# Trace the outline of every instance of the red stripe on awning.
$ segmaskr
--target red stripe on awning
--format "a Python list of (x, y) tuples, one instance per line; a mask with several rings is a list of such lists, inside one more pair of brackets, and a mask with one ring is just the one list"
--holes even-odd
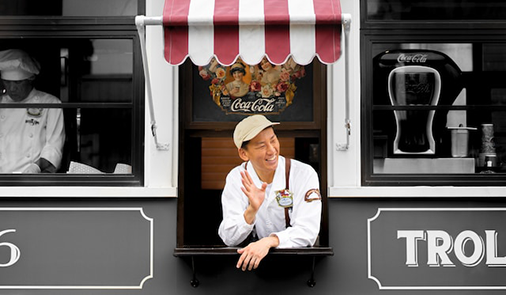
[[(317, 53), (321, 61), (327, 64), (335, 62), (340, 56), (341, 50), (340, 46), (341, 28), (341, 9), (339, 0), (330, 0), (328, 1), (314, 0), (314, 4), (316, 16), (316, 43)], [(329, 14), (327, 10), (331, 10)]]
[[(318, 57), (320, 61), (326, 64), (334, 63), (340, 57), (341, 21), (341, 9), (339, 0), (304, 0), (311, 2), (314, 12), (310, 9), (306, 12), (295, 7), (290, 7), (290, 3), (286, 0), (166, 0), (163, 18), (165, 42), (165, 58), (170, 64), (177, 65), (183, 63), (190, 53), (200, 56), (190, 56), (192, 60), (209, 61), (214, 56), (223, 64), (230, 65), (240, 56), (244, 61), (253, 56), (264, 55), (272, 62), (276, 64), (284, 63), (291, 55), (298, 63), (309, 63), (314, 56)], [(239, 43), (241, 31), (240, 26), (246, 24), (248, 27), (248, 34), (260, 34), (266, 44), (257, 47), (246, 46), (242, 49)], [(246, 1), (249, 6), (257, 4), (263, 8), (263, 17), (254, 14), (248, 15), (248, 10), (241, 10), (242, 1)], [(214, 11), (199, 11), (202, 2), (191, 1), (214, 1)], [(209, 38), (199, 38), (198, 34), (203, 32), (212, 32), (211, 40), (203, 45), (199, 45), (199, 40), (209, 40)], [(194, 26), (207, 26), (208, 30), (188, 30), (189, 25)], [(296, 41), (299, 46), (291, 47), (290, 38), (300, 38)], [(195, 14), (192, 23), (188, 24), (188, 18), (191, 13)], [(197, 50), (200, 46), (214, 50)], [(300, 46), (301, 42), (306, 45), (306, 37), (308, 47)], [(308, 30), (299, 30), (307, 25)], [(211, 19), (205, 19), (209, 14)], [(291, 30), (295, 26), (298, 30)]]
[(171, 26), (164, 26), (164, 34), (165, 42), (164, 55), (169, 64), (179, 64), (183, 62), (188, 55), (188, 16), (190, 0), (166, 0), (164, 8), (163, 19), (163, 24), (171, 24)]
[(290, 45), (289, 24), (290, 22), (287, 1), (283, 0), (264, 1), (265, 29), (265, 53), (267, 57), (272, 63), (279, 64), (285, 62), (290, 53)]
[(239, 53), (239, 0), (215, 0), (214, 23), (215, 24), (214, 29), (214, 52), (221, 64), (230, 64), (234, 62)]

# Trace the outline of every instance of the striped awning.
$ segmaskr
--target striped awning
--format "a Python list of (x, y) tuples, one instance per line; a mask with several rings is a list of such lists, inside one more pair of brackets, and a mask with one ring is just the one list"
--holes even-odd
[(322, 63), (331, 64), (339, 59), (341, 52), (341, 9), (339, 0), (166, 0), (163, 15), (165, 46), (164, 52), (166, 60), (173, 65), (180, 65), (189, 57), (195, 65), (207, 65), (214, 56), (220, 64), (231, 65), (239, 57), (247, 64), (258, 64), (265, 55), (273, 64), (284, 64), (291, 56), (296, 63), (303, 65), (309, 64), (316, 55)]

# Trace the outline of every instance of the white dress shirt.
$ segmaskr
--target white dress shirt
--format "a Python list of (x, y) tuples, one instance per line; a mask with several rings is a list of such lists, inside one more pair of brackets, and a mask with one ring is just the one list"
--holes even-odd
[[(65, 139), (63, 112), (61, 108), (52, 108), (48, 109), (38, 108), (0, 108), (0, 173), (5, 173), (22, 172), (29, 166), (40, 158), (44, 158), (50, 162), (57, 168), (60, 166), (62, 158), (62, 152)], [(33, 89), (27, 98), (22, 101), (22, 103), (60, 103), (59, 99), (47, 93)], [(0, 103), (16, 103), (6, 94), (0, 97)]]
[(245, 240), (254, 228), (259, 239), (275, 234), (280, 242), (278, 248), (288, 248), (313, 246), (319, 233), (322, 208), (321, 198), (319, 194), (319, 180), (316, 172), (312, 167), (299, 161), (292, 159), (289, 180), (289, 189), (293, 194), (293, 206), (289, 213), (291, 226), (286, 229), (285, 220), (285, 209), (279, 205), (276, 199), (276, 191), (285, 189), (286, 184), (285, 175), (285, 157), (279, 156), (278, 164), (272, 183), (266, 192), (265, 200), (256, 215), (255, 221), (250, 225), (244, 220), (244, 213), (249, 203), (247, 196), (241, 190), (242, 185), (240, 172), (246, 168), (256, 186), (260, 188), (262, 183), (250, 162), (244, 163), (236, 167), (227, 175), (225, 187), (222, 196), (223, 219), (219, 228), (219, 235), (227, 246), (236, 246)]

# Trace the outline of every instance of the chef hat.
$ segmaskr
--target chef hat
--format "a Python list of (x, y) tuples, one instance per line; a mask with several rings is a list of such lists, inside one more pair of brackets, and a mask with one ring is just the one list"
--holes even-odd
[(18, 81), (27, 79), (33, 76), (38, 74), (40, 69), (40, 64), (36, 60), (31, 57), (25, 52), (21, 50), (15, 49), (8, 50), (0, 51), (0, 75), (3, 80), (14, 81)]

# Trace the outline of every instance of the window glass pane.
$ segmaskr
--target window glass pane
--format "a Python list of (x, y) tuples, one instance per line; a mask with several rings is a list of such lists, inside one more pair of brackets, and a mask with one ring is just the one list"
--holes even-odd
[[(68, 62), (68, 65), (61, 66), (64, 71), (62, 80), (71, 80), (70, 86), (75, 86), (74, 89), (67, 87), (70, 85), (62, 85), (62, 96), (69, 96), (71, 101), (100, 102), (131, 102), (133, 99), (133, 48), (131, 40), (92, 39), (80, 42), (83, 44), (74, 44), (69, 48), (63, 48), (61, 51), (61, 62)], [(65, 92), (69, 94), (63, 94)]]
[(65, 113), (69, 120), (76, 120), (76, 129), (66, 133), (69, 135), (66, 148), (68, 168), (61, 172), (78, 173), (131, 173), (131, 169), (132, 161), (131, 157), (132, 135), (132, 114), (130, 109), (74, 109), (68, 110)]
[(28, 16), (35, 16), (39, 15), (50, 16), (134, 16), (138, 14), (138, 0), (50, 0), (42, 1), (38, 0), (4, 0), (0, 2), (0, 15), (5, 16), (23, 15)]
[[(38, 63), (39, 72), (36, 76), (21, 77), (15, 81), (10, 81), (6, 71), (2, 71), (0, 106), (0, 173), (12, 173), (23, 172), (33, 163), (38, 163), (39, 158), (44, 158), (54, 165), (54, 170), (44, 172), (71, 173), (131, 173), (134, 148), (133, 131), (134, 116), (133, 43), (132, 39), (83, 39), (60, 38), (38, 50), (32, 50), (47, 41), (35, 39), (12, 42), (8, 40), (0, 40), (0, 68), (4, 60), (2, 53), (9, 48), (21, 48)], [(23, 95), (19, 94), (24, 86), (27, 90)]]
[(483, 44), (483, 71), (506, 71), (506, 44)]
[(384, 174), (388, 173), (401, 174), (437, 174), (504, 173), (503, 165), (506, 149), (506, 124), (505, 115), (506, 89), (503, 82), (506, 77), (506, 58), (503, 53), (506, 45), (501, 43), (465, 43), (457, 44), (375, 44), (374, 49), (373, 73), (374, 79), (372, 95), (373, 141), (373, 173)]
[(506, 2), (499, 0), (489, 0), (485, 1), (479, 0), (448, 0), (444, 1), (436, 0), (415, 0), (411, 1), (399, 0), (367, 0), (367, 16), (369, 20), (395, 21), (406, 20), (446, 20), (450, 21), (459, 20), (504, 20), (504, 16), (506, 12)]
[[(7, 108), (1, 107), (0, 112), (0, 173), (38, 173), (37, 167), (32, 164), (36, 162), (43, 173), (76, 173), (80, 174), (113, 173), (131, 173), (131, 110), (117, 109), (67, 109), (63, 110), (59, 108)], [(43, 161), (42, 166), (39, 161), (41, 157), (51, 163), (50, 165)], [(77, 127), (78, 112), (80, 119), (79, 127)]]
[(37, 88), (58, 97), (63, 102), (132, 102), (134, 97), (133, 78), (133, 43), (131, 39), (85, 39), (81, 38), (73, 39), (68, 38), (52, 40), (50, 45), (46, 39), (16, 40), (0, 40), (0, 51), (11, 49), (22, 49), (39, 62), (41, 70), (34, 82)]
[(367, 16), (369, 20), (383, 20), (390, 21), (413, 20), (446, 20), (450, 21), (459, 20), (504, 20), (504, 15), (506, 12), (506, 2), (499, 0), (490, 0), (486, 1), (476, 0), (449, 0), (445, 1), (433, 0), (415, 0), (411, 1), (399, 0), (367, 0)]

